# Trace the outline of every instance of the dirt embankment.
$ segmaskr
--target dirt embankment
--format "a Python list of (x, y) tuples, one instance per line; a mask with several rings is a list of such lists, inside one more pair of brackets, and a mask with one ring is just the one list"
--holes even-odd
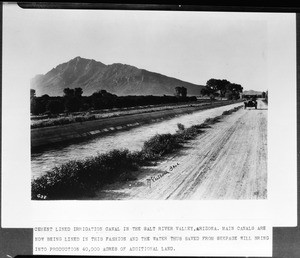
[(213, 125), (202, 134), (194, 140), (189, 142), (182, 151), (169, 157), (155, 166), (149, 167), (145, 167), (134, 175), (138, 179), (123, 183), (116, 183), (98, 192), (96, 199), (209, 199), (265, 199), (267, 196), (267, 105), (259, 100), (257, 110), (253, 109), (242, 109), (235, 113), (229, 116), (225, 116), (220, 122)]

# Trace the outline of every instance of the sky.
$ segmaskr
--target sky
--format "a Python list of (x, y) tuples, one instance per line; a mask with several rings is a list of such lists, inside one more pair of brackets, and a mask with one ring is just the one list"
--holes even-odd
[(14, 4), (5, 4), (3, 12), (3, 53), (4, 63), (7, 67), (7, 76), (11, 75), (11, 79), (20, 80), (18, 83), (30, 86), (30, 79), (37, 74), (44, 74), (56, 66), (78, 56), (99, 61), (105, 64), (120, 63), (128, 64), (196, 84), (205, 85), (209, 78), (226, 79), (231, 82), (240, 84), (247, 90), (266, 90), (268, 79), (267, 69), (268, 65), (268, 29), (267, 25), (268, 15), (256, 13), (233, 13), (154, 11), (89, 10), (33, 10), (23, 9)]

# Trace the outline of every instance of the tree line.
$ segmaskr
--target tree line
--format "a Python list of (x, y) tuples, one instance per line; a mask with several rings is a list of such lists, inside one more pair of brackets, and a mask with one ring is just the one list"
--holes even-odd
[[(63, 97), (60, 96), (52, 97), (46, 94), (36, 98), (36, 93), (34, 89), (31, 89), (31, 113), (34, 115), (45, 114), (55, 114), (94, 110), (129, 107), (149, 105), (153, 105), (173, 103), (183, 102), (196, 101), (197, 97), (187, 97), (187, 88), (183, 87), (176, 87), (175, 90), (174, 96), (154, 96), (150, 95), (146, 96), (136, 96), (132, 95), (128, 96), (119, 96), (110, 93), (105, 90), (100, 90), (94, 93), (90, 96), (82, 96), (83, 92), (81, 87), (73, 89), (67, 88), (63, 89)], [(227, 80), (214, 79), (208, 80), (205, 87), (200, 91), (200, 95), (205, 96), (209, 96), (212, 100), (216, 97), (226, 98), (230, 100), (233, 99), (238, 99), (243, 87), (239, 84), (232, 83)]]
[(218, 97), (225, 98), (229, 100), (233, 99), (237, 99), (240, 98), (240, 93), (242, 93), (243, 89), (243, 88), (240, 84), (232, 83), (229, 81), (225, 79), (217, 79), (211, 78), (213, 79), (208, 80), (205, 87), (201, 91), (201, 95), (206, 96), (208, 96), (213, 99), (213, 98)]
[(119, 96), (110, 93), (105, 90), (100, 90), (94, 93), (90, 96), (82, 96), (83, 92), (82, 88), (77, 88), (73, 89), (67, 88), (63, 89), (64, 95), (62, 96), (51, 97), (46, 94), (36, 98), (36, 93), (34, 89), (31, 89), (31, 113), (34, 115), (67, 113), (83, 111), (107, 109), (139, 106), (148, 105), (153, 105), (173, 103), (183, 102), (196, 101), (197, 97), (187, 97), (187, 89), (183, 87), (177, 87), (175, 90), (175, 96), (154, 96), (150, 95), (146, 96), (136, 96), (132, 95), (128, 96)]

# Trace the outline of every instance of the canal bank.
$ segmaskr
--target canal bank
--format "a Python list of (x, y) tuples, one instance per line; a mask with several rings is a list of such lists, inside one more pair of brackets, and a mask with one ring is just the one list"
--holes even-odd
[(114, 131), (125, 130), (145, 124), (159, 121), (165, 119), (171, 118), (185, 114), (191, 113), (196, 111), (214, 108), (231, 104), (241, 102), (239, 101), (225, 101), (196, 107), (187, 107), (179, 109), (165, 110), (144, 113), (110, 118), (105, 118), (97, 120), (81, 122), (64, 125), (55, 126), (31, 129), (31, 149), (34, 151), (40, 148), (57, 144), (70, 142), (76, 140), (80, 140), (110, 133)]

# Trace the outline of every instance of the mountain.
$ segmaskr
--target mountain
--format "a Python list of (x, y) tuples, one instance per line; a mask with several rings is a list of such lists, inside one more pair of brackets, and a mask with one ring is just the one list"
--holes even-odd
[(241, 94), (246, 95), (261, 95), (262, 93), (262, 91), (259, 91), (249, 90), (247, 91), (243, 91), (243, 93)]
[(170, 77), (157, 73), (149, 71), (125, 64), (115, 63), (110, 65), (106, 65), (94, 60), (77, 57), (67, 62), (59, 65), (44, 75), (38, 74), (30, 81), (31, 88), (36, 90), (36, 95), (39, 96), (46, 94), (53, 96), (63, 96), (63, 88), (72, 88), (81, 87), (83, 90), (83, 95), (90, 95), (98, 90), (103, 89), (118, 96), (131, 95), (174, 95), (176, 86), (186, 87), (188, 96), (200, 95), (200, 91), (204, 86), (194, 84), (182, 81), (178, 79)]

